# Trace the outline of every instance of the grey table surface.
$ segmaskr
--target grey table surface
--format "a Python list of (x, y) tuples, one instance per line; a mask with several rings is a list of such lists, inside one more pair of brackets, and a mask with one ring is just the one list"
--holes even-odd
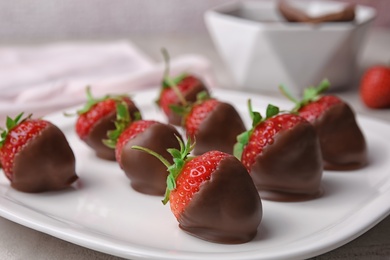
[[(0, 259), (64, 259), (81, 259), (85, 260), (92, 259), (104, 259), (109, 260), (122, 259), (117, 257), (85, 248), (20, 225), (0, 217)], [(227, 69), (219, 57), (208, 35), (186, 34), (173, 34), (171, 35), (138, 35), (129, 37), (129, 40), (136, 44), (142, 50), (155, 60), (161, 60), (160, 50), (162, 46), (168, 48), (172, 57), (183, 54), (194, 53), (203, 55), (211, 60), (216, 76), (221, 87), (234, 88), (234, 83)], [(390, 216), (387, 216), (374, 227), (359, 237), (350, 242), (322, 255), (317, 256), (311, 259), (390, 259)], [(390, 30), (371, 30), (359, 63), (360, 71), (374, 64), (390, 62)], [(360, 75), (357, 75), (355, 83), (347, 90), (336, 94), (352, 105), (357, 113), (385, 121), (390, 123), (390, 109), (374, 110), (366, 108), (361, 102), (357, 91)], [(265, 93), (265, 95), (273, 96), (275, 94)]]

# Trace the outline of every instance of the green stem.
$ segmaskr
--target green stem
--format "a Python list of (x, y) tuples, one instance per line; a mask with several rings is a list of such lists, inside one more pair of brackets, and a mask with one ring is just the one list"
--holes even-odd
[(131, 148), (137, 150), (143, 151), (152, 155), (161, 161), (167, 168), (171, 166), (171, 164), (163, 157), (159, 154), (158, 154), (155, 152), (149, 149), (144, 147), (138, 146), (134, 145), (136, 146), (132, 146)]

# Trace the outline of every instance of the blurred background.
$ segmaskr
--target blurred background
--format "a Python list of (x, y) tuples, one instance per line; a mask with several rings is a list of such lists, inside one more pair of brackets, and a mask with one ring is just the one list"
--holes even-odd
[[(183, 0), (168, 0), (162, 1), (152, 0), (148, 1), (140, 0), (86, 0), (82, 1), (76, 0), (0, 0), (0, 43), (18, 43), (81, 39), (99, 39), (130, 38), (135, 35), (160, 34), (183, 34), (206, 33), (206, 28), (203, 21), (203, 14), (206, 9), (225, 2), (227, 0), (199, 0), (195, 1)], [(357, 3), (375, 7), (378, 13), (375, 23), (376, 28), (390, 28), (390, 0), (342, 0), (346, 2)]]

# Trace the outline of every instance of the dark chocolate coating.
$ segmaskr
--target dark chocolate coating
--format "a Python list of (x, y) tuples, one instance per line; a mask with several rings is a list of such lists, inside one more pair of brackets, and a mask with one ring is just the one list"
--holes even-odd
[(216, 150), (231, 154), (233, 154), (233, 147), (237, 140), (236, 141), (237, 136), (246, 130), (245, 126), (240, 116), (233, 106), (227, 103), (220, 102), (215, 108), (204, 120), (200, 125), (198, 130), (195, 136), (196, 140), (196, 145), (194, 151), (194, 155), (199, 155), (209, 151)]
[(130, 148), (135, 145), (144, 147), (149, 149), (164, 157), (168, 162), (173, 163), (172, 156), (167, 151), (168, 148), (175, 148), (180, 150), (180, 146), (175, 136), (181, 137), (180, 135), (174, 127), (170, 125), (159, 123), (155, 123), (134, 138), (128, 141), (123, 148), (121, 156), (121, 160), (123, 168), (127, 176), (131, 181), (131, 186), (137, 191), (145, 194), (156, 195), (164, 195), (166, 188), (166, 181), (168, 173), (167, 168), (164, 164), (152, 155), (145, 152)]
[(365, 139), (355, 119), (354, 113), (348, 104), (341, 102), (331, 107), (327, 110), (318, 118), (313, 123), (319, 137), (324, 164), (324, 168), (328, 170), (351, 170), (363, 167), (367, 164), (367, 148)]
[(320, 147), (318, 138), (314, 128), (309, 122), (303, 122), (288, 130), (283, 130), (275, 134), (274, 139), (274, 143), (265, 147), (262, 153), (257, 156), (251, 169), (250, 174), (258, 190), (262, 199), (281, 201), (298, 201), (312, 199), (319, 196), (321, 193), (322, 161)]
[[(84, 141), (95, 151), (97, 157), (108, 160), (115, 161), (115, 149), (109, 147), (104, 144), (101, 140), (107, 139), (107, 132), (115, 129), (116, 111), (113, 111), (101, 119), (91, 128), (90, 132), (87, 137)], [(139, 109), (134, 105), (136, 104), (132, 103), (128, 105), (128, 110), (131, 117), (133, 120), (135, 117), (135, 113), (139, 113)]]
[[(209, 93), (208, 89), (205, 86), (200, 80), (198, 80), (196, 85), (191, 88), (183, 94), (184, 99), (189, 102), (195, 102), (197, 99), (197, 95), (201, 92), (205, 91), (205, 92)], [(168, 121), (169, 123), (174, 125), (181, 126), (182, 124), (182, 116), (174, 112), (170, 112), (168, 116)], [(181, 105), (180, 101), (173, 105), (181, 106), (179, 105)]]
[(188, 233), (199, 238), (210, 241), (219, 243), (232, 244), (244, 243), (253, 239), (257, 233), (257, 229), (262, 219), (262, 204), (258, 193), (245, 167), (235, 157), (231, 156), (223, 159), (211, 176), (210, 180), (201, 185), (199, 192), (195, 193), (192, 199), (179, 218), (179, 227)]
[(28, 142), (15, 157), (14, 161), (13, 174), (11, 182), (12, 187), (20, 191), (32, 193), (60, 190), (68, 187), (78, 178), (75, 172), (75, 156), (64, 135), (58, 127), (50, 123), (39, 135)]

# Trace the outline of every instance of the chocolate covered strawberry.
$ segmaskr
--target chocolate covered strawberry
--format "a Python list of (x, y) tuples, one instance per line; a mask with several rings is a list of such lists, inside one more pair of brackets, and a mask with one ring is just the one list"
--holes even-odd
[(127, 102), (128, 112), (133, 120), (141, 117), (139, 110), (129, 96), (125, 95), (113, 96), (107, 95), (101, 98), (94, 98), (91, 93), (89, 88), (87, 88), (87, 101), (85, 105), (81, 110), (77, 111), (78, 117), (76, 124), (76, 132), (80, 138), (82, 140), (93, 149), (98, 157), (109, 160), (115, 160), (115, 150), (103, 144), (102, 140), (107, 139), (107, 131), (115, 129), (116, 108), (116, 104), (121, 101)]
[(75, 158), (72, 150), (68, 143), (66, 138), (60, 129), (48, 121), (40, 119), (32, 119), (31, 115), (23, 119), (23, 112), (14, 119), (7, 117), (6, 124), (6, 129), (2, 129), (0, 140), (0, 159), (1, 165), (6, 176), (10, 181), (12, 187), (20, 191), (34, 193), (39, 192), (59, 190), (69, 187), (78, 178), (75, 172)]
[(137, 191), (145, 194), (156, 195), (162, 195), (165, 193), (167, 173), (165, 168), (159, 161), (159, 160), (148, 154), (131, 149), (132, 145), (140, 145), (156, 151), (160, 153), (166, 158), (172, 162), (167, 151), (168, 148), (179, 148), (179, 144), (175, 136), (180, 136), (177, 130), (171, 125), (165, 124), (151, 120), (143, 120), (131, 121), (128, 111), (126, 102), (122, 102), (118, 104), (117, 111), (116, 129), (108, 132), (108, 139), (103, 142), (108, 146), (115, 149), (116, 159), (128, 178), (130, 179), (132, 187)]
[(183, 121), (182, 123), (187, 135), (197, 142), (194, 150), (194, 154), (197, 155), (213, 150), (218, 150), (226, 153), (233, 154), (233, 147), (236, 141), (236, 136), (246, 130), (245, 126), (240, 116), (234, 107), (228, 103), (220, 101), (214, 98), (210, 98), (207, 93), (202, 92), (198, 95), (197, 102), (181, 107), (173, 107), (175, 112), (183, 115)]
[(322, 174), (322, 163), (319, 142), (314, 127), (305, 119), (295, 114), (287, 113), (281, 113), (277, 107), (270, 105), (267, 108), (266, 116), (264, 119), (260, 113), (252, 111), (251, 101), (248, 101), (249, 112), (253, 122), (253, 128), (248, 131), (241, 134), (237, 137), (238, 142), (235, 146), (234, 151), (235, 156), (240, 159), (248, 170), (257, 188), (260, 192), (261, 198), (270, 200), (281, 201), (298, 201), (311, 199), (317, 197), (321, 194), (320, 189)]
[(200, 79), (192, 75), (186, 74), (182, 74), (174, 78), (170, 77), (169, 72), (169, 57), (167, 51), (163, 49), (163, 53), (166, 64), (166, 69), (164, 73), (162, 84), (159, 96), (157, 102), (156, 100), (157, 105), (161, 108), (167, 117), (169, 124), (180, 125), (182, 120), (180, 115), (172, 112), (171, 105), (180, 106), (185, 104), (188, 102), (192, 102), (196, 101), (197, 94), (201, 92), (208, 92), (207, 88)]
[(165, 164), (169, 171), (167, 182), (167, 193), (162, 203), (166, 204), (169, 200), (171, 209), (178, 221), (181, 229), (192, 235), (211, 242), (234, 244), (247, 242), (254, 238), (262, 217), (262, 204), (258, 193), (245, 167), (232, 155), (218, 151), (211, 151), (197, 157), (187, 157), (193, 147), (190, 140), (185, 146), (179, 138), (181, 149), (169, 149), (175, 163), (172, 164), (153, 151), (137, 146), (132, 148), (145, 151), (157, 157)]
[(282, 86), (280, 87), (283, 93), (296, 104), (292, 111), (297, 113), (309, 121), (314, 126), (319, 137), (324, 165), (324, 168), (328, 170), (349, 170), (359, 168), (367, 164), (367, 149), (365, 139), (356, 121), (354, 112), (350, 106), (339, 98), (333, 95), (322, 95), (330, 86), (329, 81), (324, 80), (316, 87), (310, 87), (304, 91), (303, 97), (300, 101), (296, 99)]

